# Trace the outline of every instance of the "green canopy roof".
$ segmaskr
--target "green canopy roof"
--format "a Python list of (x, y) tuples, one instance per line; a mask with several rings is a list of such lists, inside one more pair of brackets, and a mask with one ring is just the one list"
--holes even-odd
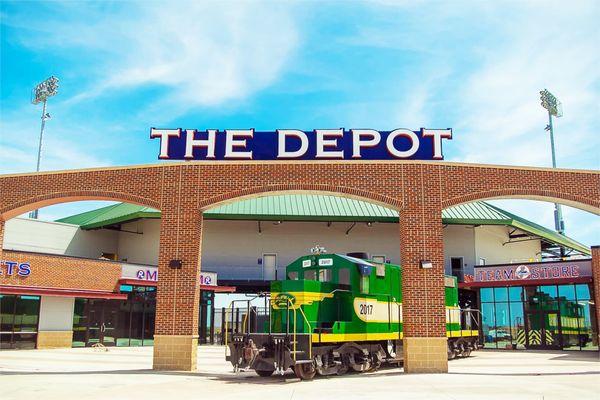
[[(214, 220), (250, 220), (293, 221), (370, 222), (397, 223), (399, 218), (398, 211), (367, 202), (348, 198), (323, 195), (295, 194), (268, 196), (243, 200), (215, 207), (204, 212), (204, 218)], [(569, 248), (590, 255), (590, 249), (579, 242), (485, 202), (472, 202), (451, 207), (442, 211), (442, 223), (450, 225), (499, 225), (510, 226), (539, 237), (551, 243)], [(94, 229), (121, 224), (143, 218), (160, 218), (160, 211), (147, 207), (124, 203), (118, 203), (109, 206), (63, 218), (56, 221), (78, 225), (83, 229)]]

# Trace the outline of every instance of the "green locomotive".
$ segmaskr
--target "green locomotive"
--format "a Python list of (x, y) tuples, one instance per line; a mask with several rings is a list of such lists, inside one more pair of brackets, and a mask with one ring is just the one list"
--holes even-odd
[[(254, 330), (250, 329), (249, 315), (245, 314), (242, 332), (226, 334), (227, 358), (233, 365), (235, 370), (252, 369), (262, 376), (268, 376), (276, 372), (282, 374), (290, 367), (300, 379), (312, 379), (316, 373), (323, 375), (343, 374), (350, 370), (362, 372), (378, 368), (384, 362), (398, 363), (402, 361), (402, 316), (401, 267), (393, 264), (378, 264), (361, 258), (338, 254), (315, 254), (301, 257), (286, 267), (286, 280), (272, 282), (268, 320), (254, 325)], [(449, 359), (459, 356), (465, 357), (478, 347), (479, 332), (478, 327), (479, 319), (477, 310), (460, 310), (458, 306), (458, 293), (456, 277), (445, 276), (446, 311)]]

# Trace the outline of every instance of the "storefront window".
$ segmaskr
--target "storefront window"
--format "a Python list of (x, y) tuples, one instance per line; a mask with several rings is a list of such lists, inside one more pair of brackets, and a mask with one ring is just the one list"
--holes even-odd
[(494, 301), (493, 292), (493, 288), (481, 288), (480, 293), (481, 302), (492, 302)]
[(525, 331), (523, 309), (523, 302), (510, 302), (510, 320), (512, 345), (518, 349), (525, 349)]
[(599, 349), (598, 342), (598, 334), (594, 334), (593, 327), (597, 325), (593, 324), (595, 313), (594, 304), (589, 300), (579, 300), (578, 303), (579, 307), (578, 310), (580, 314), (578, 319), (579, 329), (579, 343), (582, 350), (592, 350), (596, 351)]
[(580, 284), (576, 285), (576, 295), (578, 300), (588, 300), (592, 297), (590, 297), (590, 292), (589, 285), (587, 284)]
[(507, 348), (507, 346), (511, 344), (511, 340), (509, 310), (509, 303), (496, 303), (495, 311), (496, 317), (496, 321), (495, 334), (491, 336), (495, 337), (498, 348)]
[(576, 299), (575, 292), (575, 286), (573, 285), (561, 285), (559, 286), (558, 287), (558, 293), (560, 298), (563, 298), (567, 300), (574, 300)]
[(494, 289), (494, 300), (497, 302), (508, 301), (508, 288), (506, 287), (497, 287), (495, 288)]
[(87, 299), (76, 298), (74, 306), (73, 333), (73, 338), (72, 347), (86, 347), (87, 320), (86, 305)]
[(482, 331), (484, 339), (484, 347), (489, 348), (496, 348), (495, 325), (495, 314), (494, 303), (482, 303)]
[(590, 300), (590, 289), (589, 284), (554, 285), (500, 288), (482, 288), (480, 292), (482, 316), (483, 320), (482, 327), (484, 338), (484, 346), (490, 348), (534, 348), (586, 350), (598, 350), (598, 340), (595, 331), (595, 305)]
[(39, 318), (40, 296), (28, 296), (0, 295), (0, 349), (8, 349), (12, 348), (23, 349), (31, 349), (36, 348), (38, 322)]
[(538, 291), (547, 295), (546, 297), (555, 298), (557, 297), (557, 287), (554, 285), (551, 285), (547, 286), (540, 286), (538, 290), (540, 290)]
[(510, 287), (509, 290), (509, 300), (512, 302), (519, 302), (523, 300), (523, 296), (522, 291), (523, 293), (523, 289), (520, 285), (515, 287)]

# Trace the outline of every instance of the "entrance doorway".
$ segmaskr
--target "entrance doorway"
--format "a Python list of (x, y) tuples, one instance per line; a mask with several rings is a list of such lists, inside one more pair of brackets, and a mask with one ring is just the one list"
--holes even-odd
[(199, 344), (215, 344), (214, 335), (214, 324), (215, 320), (214, 311), (214, 291), (202, 290), (200, 297), (199, 331)]
[(85, 345), (90, 346), (99, 343), (105, 346), (116, 346), (116, 338), (115, 331), (118, 322), (119, 302), (115, 301), (99, 299), (88, 299), (86, 306), (88, 324), (85, 339)]
[(526, 314), (526, 336), (527, 340), (526, 344), (527, 348), (534, 349), (561, 349), (560, 328), (558, 323), (560, 320), (558, 311), (536, 310), (534, 311), (528, 311)]
[(75, 303), (73, 325), (73, 347), (91, 346), (98, 343), (108, 346), (145, 346), (153, 344), (156, 297), (156, 287), (150, 287), (121, 285), (120, 289), (122, 293), (128, 293), (128, 300), (86, 299), (76, 298)]
[(277, 258), (276, 254), (263, 254), (263, 280), (268, 281), (276, 280), (277, 278), (276, 274), (277, 262)]

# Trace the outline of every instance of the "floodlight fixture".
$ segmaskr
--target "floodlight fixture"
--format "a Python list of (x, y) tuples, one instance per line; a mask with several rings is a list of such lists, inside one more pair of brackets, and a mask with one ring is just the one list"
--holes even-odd
[[(550, 133), (552, 164), (553, 168), (556, 168), (555, 144), (554, 141), (553, 116), (559, 118), (563, 116), (562, 103), (550, 92), (546, 89), (544, 89), (539, 92), (542, 107), (548, 111), (548, 117), (549, 121), (547, 126), (544, 129)], [(554, 218), (555, 216), (555, 229), (559, 234), (564, 234), (565, 228), (561, 206), (555, 202)], [(564, 252), (564, 248), (561, 247), (561, 256)]]
[[(36, 105), (43, 102), (41, 121), (41, 126), (39, 140), (37, 161), (36, 172), (39, 172), (40, 168), (43, 137), (46, 120), (51, 119), (50, 114), (46, 112), (47, 102), (48, 98), (55, 96), (58, 92), (58, 85), (59, 79), (54, 76), (50, 76), (49, 78), (38, 84), (32, 89), (31, 100), (32, 104)], [(38, 210), (33, 210), (29, 215), (30, 218), (38, 219)]]
[(56, 76), (52, 76), (35, 86), (32, 92), (32, 98), (31, 100), (32, 104), (38, 104), (41, 102), (45, 102), (50, 97), (55, 96), (58, 92), (58, 84), (59, 80)]

